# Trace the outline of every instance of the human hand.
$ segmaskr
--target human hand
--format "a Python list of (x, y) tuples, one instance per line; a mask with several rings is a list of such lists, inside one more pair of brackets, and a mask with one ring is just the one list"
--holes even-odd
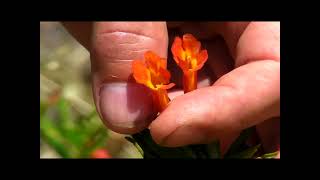
[[(165, 23), (161, 22), (152, 23), (148, 22), (99, 22), (97, 23), (89, 23), (93, 30), (81, 28), (84, 32), (75, 31), (75, 25), (64, 23), (70, 32), (86, 47), (90, 50), (92, 69), (94, 99), (99, 113), (107, 127), (119, 133), (135, 133), (150, 125), (151, 134), (157, 143), (167, 146), (180, 146), (190, 144), (209, 142), (217, 137), (222, 141), (222, 151), (225, 151), (242, 130), (255, 125), (264, 148), (267, 152), (276, 150), (279, 144), (280, 89), (280, 22), (260, 22), (178, 23), (168, 23), (168, 31)], [(180, 81), (182, 72), (172, 59), (171, 51), (168, 55), (168, 68), (172, 73), (172, 82), (177, 83), (176, 87), (169, 94), (173, 99), (165, 111), (151, 123), (153, 115), (150, 94), (144, 86), (133, 83), (130, 79), (131, 69), (131, 60), (136, 59), (141, 59), (145, 51), (151, 50), (163, 57), (167, 57), (167, 52), (172, 43), (168, 44), (168, 33), (169, 31), (169, 43), (174, 37), (174, 33), (180, 36), (186, 33), (192, 33), (208, 51), (209, 58), (203, 69), (199, 74), (199, 89), (183, 95)]]

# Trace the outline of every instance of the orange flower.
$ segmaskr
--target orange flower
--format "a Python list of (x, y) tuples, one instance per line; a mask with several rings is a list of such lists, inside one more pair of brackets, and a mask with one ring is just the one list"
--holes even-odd
[(184, 34), (182, 40), (180, 37), (176, 37), (173, 43), (171, 50), (175, 61), (181, 69), (182, 69), (184, 74), (183, 79), (184, 92), (186, 93), (196, 89), (197, 87), (197, 71), (201, 69), (208, 58), (207, 50), (200, 50), (201, 46), (201, 44), (193, 35), (189, 34)]
[(169, 103), (169, 98), (167, 93), (167, 89), (169, 89), (175, 85), (174, 83), (169, 83), (170, 81), (171, 74), (166, 68), (166, 59), (160, 57), (151, 51), (147, 51), (144, 55), (144, 61), (140, 60), (133, 60), (132, 65), (133, 76), (138, 83), (143, 84), (152, 90), (153, 98), (155, 106), (159, 112), (163, 111)]

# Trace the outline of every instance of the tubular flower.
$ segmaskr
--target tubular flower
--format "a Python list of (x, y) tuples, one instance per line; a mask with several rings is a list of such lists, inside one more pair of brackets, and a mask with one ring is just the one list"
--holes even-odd
[(189, 34), (184, 34), (186, 35), (183, 35), (182, 39), (179, 37), (175, 37), (171, 50), (173, 55), (174, 60), (183, 71), (184, 77), (183, 75), (183, 80), (184, 92), (186, 93), (191, 91), (197, 89), (197, 71), (201, 69), (208, 58), (207, 50), (201, 50), (201, 44), (193, 35)]
[(144, 55), (144, 60), (133, 60), (132, 65), (133, 76), (137, 83), (143, 84), (152, 90), (153, 100), (155, 106), (159, 112), (163, 111), (167, 106), (170, 101), (166, 90), (171, 88), (176, 84), (172, 83), (168, 83), (170, 82), (171, 73), (166, 69), (167, 64), (166, 63), (166, 59), (160, 57), (151, 51), (147, 51)]

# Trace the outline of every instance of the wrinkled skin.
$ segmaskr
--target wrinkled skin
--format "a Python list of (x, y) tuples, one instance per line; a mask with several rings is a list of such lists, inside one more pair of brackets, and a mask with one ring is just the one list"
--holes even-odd
[[(280, 22), (203, 22), (199, 23), (167, 22), (65, 22), (63, 24), (80, 43), (90, 51), (94, 100), (99, 114), (108, 128), (119, 133), (128, 134), (139, 132), (144, 128), (149, 127), (154, 140), (161, 145), (173, 147), (196, 143), (208, 142), (216, 138), (222, 140), (222, 151), (224, 152), (243, 129), (256, 125), (256, 130), (266, 152), (279, 150), (280, 126)], [(172, 74), (172, 82), (178, 84), (168, 93), (172, 100), (165, 111), (153, 121), (155, 113), (152, 108), (152, 100), (149, 90), (143, 86), (133, 82), (131, 76), (131, 60), (136, 59), (141, 59), (146, 50), (152, 50), (162, 57), (168, 58), (168, 68)], [(181, 85), (181, 70), (173, 61), (170, 49), (175, 35), (181, 36), (185, 33), (191, 33), (201, 41), (204, 48), (208, 50), (209, 58), (199, 75), (198, 89), (187, 94), (183, 94), (183, 89)]]

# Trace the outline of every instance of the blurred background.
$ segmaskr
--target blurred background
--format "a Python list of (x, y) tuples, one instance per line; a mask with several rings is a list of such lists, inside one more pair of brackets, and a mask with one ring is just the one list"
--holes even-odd
[(101, 121), (95, 109), (91, 91), (90, 72), (89, 52), (76, 41), (64, 28), (59, 22), (40, 22), (40, 158), (142, 158), (136, 148), (124, 138), (124, 136), (111, 131), (106, 128)]

